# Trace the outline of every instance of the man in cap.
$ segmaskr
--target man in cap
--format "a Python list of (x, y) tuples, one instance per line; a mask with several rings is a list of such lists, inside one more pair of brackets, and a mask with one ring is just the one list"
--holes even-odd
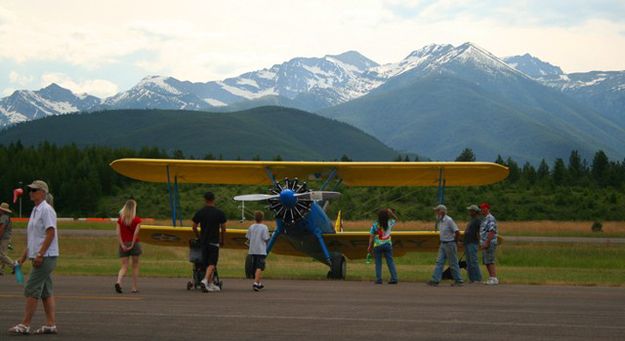
[(10, 216), (12, 212), (10, 209), (8, 204), (4, 202), (0, 204), (0, 275), (4, 275), (4, 270), (5, 266), (9, 266), (13, 269), (12, 273), (14, 273), (15, 264), (13, 260), (8, 257), (8, 247), (10, 243), (12, 234), (12, 228)]
[(480, 245), (482, 250), (483, 262), (487, 269), (489, 274), (489, 277), (485, 284), (490, 285), (497, 285), (499, 282), (496, 276), (495, 258), (495, 254), (497, 243), (497, 225), (495, 217), (490, 212), (490, 205), (486, 202), (482, 202), (479, 206), (484, 217), (480, 226)]
[(55, 323), (55, 300), (53, 294), (53, 287), (51, 275), (56, 266), (56, 261), (59, 254), (56, 212), (46, 201), (46, 196), (49, 192), (47, 183), (36, 179), (32, 184), (28, 185), (29, 195), (35, 206), (31, 213), (27, 229), (27, 247), (18, 262), (21, 264), (25, 262), (27, 258), (31, 260), (33, 266), (24, 291), (26, 299), (25, 313), (22, 322), (9, 329), (9, 333), (15, 335), (26, 335), (31, 333), (30, 324), (39, 300), (42, 300), (46, 316), (46, 324), (33, 333), (38, 334), (57, 334), (57, 329)]
[(431, 280), (427, 282), (428, 285), (437, 286), (442, 279), (443, 267), (448, 260), (455, 286), (463, 286), (463, 281), (460, 272), (457, 256), (457, 245), (456, 243), (460, 235), (459, 229), (451, 217), (447, 216), (447, 207), (441, 204), (435, 207), (437, 223), (440, 233), (440, 243), (438, 256), (434, 272)]
[(482, 277), (478, 260), (478, 252), (480, 239), (479, 234), (481, 222), (480, 212), (481, 213), (480, 209), (477, 205), (473, 204), (467, 207), (471, 219), (464, 232), (464, 238), (463, 242), (467, 263), (467, 270), (470, 282), (473, 283), (482, 281)]

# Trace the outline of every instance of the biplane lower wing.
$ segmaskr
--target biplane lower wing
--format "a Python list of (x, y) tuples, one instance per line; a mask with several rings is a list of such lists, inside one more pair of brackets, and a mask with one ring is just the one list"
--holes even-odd
[[(392, 234), (394, 256), (402, 256), (409, 252), (426, 251), (436, 251), (439, 246), (439, 233), (428, 231), (397, 231)], [(349, 259), (362, 259), (366, 257), (369, 238), (369, 232), (364, 231), (360, 232), (343, 232), (332, 234), (324, 234), (323, 237), (330, 251), (342, 253)], [(166, 246), (189, 247), (189, 240), (196, 238), (191, 228), (185, 227), (147, 226), (141, 226), (140, 235), (141, 241), (150, 244)], [(224, 239), (224, 248), (231, 249), (247, 249), (246, 240), (246, 229), (227, 229)], [(284, 255), (301, 256), (306, 257), (310, 256), (299, 250), (284, 236), (280, 236), (274, 245), (271, 252)], [(499, 236), (498, 243), (502, 243), (503, 239)]]
[[(155, 226), (142, 225), (140, 231), (140, 240), (145, 243), (164, 246), (189, 247), (189, 241), (196, 238), (191, 228), (187, 227)], [(227, 229), (224, 238), (224, 248), (231, 249), (248, 249), (246, 242), (246, 234), (247, 230), (241, 229)], [(284, 236), (280, 236), (271, 252), (280, 254), (298, 256), (307, 256), (306, 254), (297, 250)]]

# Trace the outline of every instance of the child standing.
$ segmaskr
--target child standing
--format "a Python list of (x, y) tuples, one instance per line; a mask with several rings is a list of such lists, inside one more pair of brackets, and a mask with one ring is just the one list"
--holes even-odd
[(249, 247), (248, 254), (252, 256), (253, 266), (255, 270), (255, 276), (253, 286), (253, 291), (259, 291), (265, 287), (261, 282), (262, 271), (265, 269), (265, 259), (267, 254), (266, 250), (267, 246), (267, 242), (270, 238), (268, 228), (265, 224), (262, 224), (264, 216), (263, 212), (259, 211), (254, 212), (255, 219), (255, 223), (250, 226), (246, 234), (246, 238), (248, 239)]

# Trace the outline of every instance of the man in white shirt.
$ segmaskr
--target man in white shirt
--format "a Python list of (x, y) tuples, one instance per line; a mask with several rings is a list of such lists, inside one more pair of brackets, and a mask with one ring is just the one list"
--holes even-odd
[(57, 329), (55, 323), (55, 302), (53, 294), (53, 287), (51, 275), (56, 266), (56, 260), (59, 255), (58, 238), (56, 220), (56, 213), (52, 206), (46, 202), (46, 197), (49, 192), (47, 183), (40, 180), (36, 180), (28, 186), (30, 199), (34, 202), (35, 206), (32, 210), (27, 229), (27, 247), (18, 262), (23, 265), (27, 258), (32, 261), (33, 267), (25, 287), (26, 304), (24, 317), (21, 323), (9, 329), (10, 334), (24, 335), (31, 333), (30, 324), (39, 300), (42, 299), (47, 323), (33, 333), (38, 334), (57, 334)]
[(443, 268), (446, 261), (448, 261), (454, 281), (454, 286), (463, 286), (463, 281), (460, 272), (457, 256), (457, 240), (459, 239), (460, 233), (458, 228), (452, 218), (447, 215), (447, 208), (443, 205), (438, 205), (433, 209), (436, 211), (437, 221), (440, 233), (440, 243), (438, 256), (434, 272), (431, 280), (427, 282), (428, 285), (437, 286), (442, 278)]

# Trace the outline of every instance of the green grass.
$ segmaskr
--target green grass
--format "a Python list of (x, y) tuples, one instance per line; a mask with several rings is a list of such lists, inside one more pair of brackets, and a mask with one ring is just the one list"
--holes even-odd
[[(549, 284), (625, 286), (625, 245), (563, 244), (548, 244), (511, 243), (500, 246), (497, 253), (498, 275), (503, 284)], [(115, 238), (104, 238), (65, 236), (60, 241), (61, 255), (56, 273), (66, 275), (93, 275), (114, 277), (119, 268)], [(172, 248), (143, 244), (144, 254), (141, 258), (141, 276), (189, 278), (191, 271), (191, 264), (187, 261), (188, 252), (187, 248)], [(327, 267), (309, 258), (274, 255), (268, 257), (265, 277), (277, 279), (325, 279)], [(395, 258), (401, 281), (426, 281), (431, 275), (436, 254), (432, 252), (421, 252)], [(246, 250), (222, 250), (219, 266), (220, 276), (227, 278), (243, 278), (243, 267)], [(369, 281), (374, 279), (374, 266), (360, 260), (348, 262), (348, 280), (364, 280)], [(24, 240), (23, 235), (17, 235), (13, 243), (16, 249), (10, 254), (13, 258), (21, 251)], [(27, 271), (31, 265), (27, 264), (24, 269)]]

